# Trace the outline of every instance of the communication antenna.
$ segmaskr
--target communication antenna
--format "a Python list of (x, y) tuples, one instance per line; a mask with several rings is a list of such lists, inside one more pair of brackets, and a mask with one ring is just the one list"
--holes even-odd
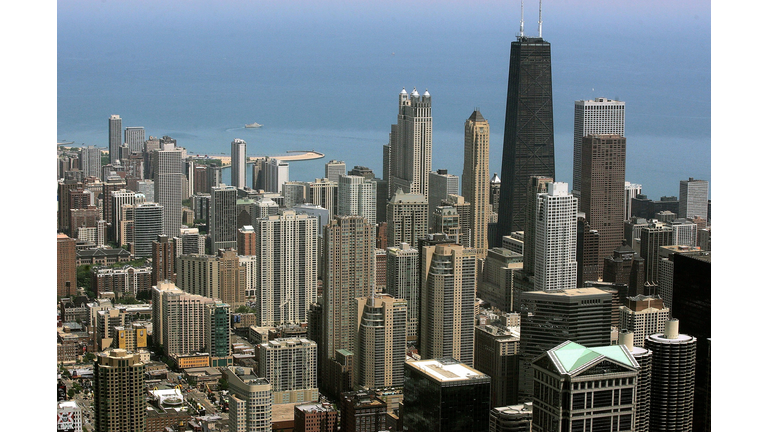
[(523, 0), (521, 0), (521, 11), (520, 30), (520, 37), (524, 37), (524, 9)]
[(543, 1), (539, 0), (539, 12), (538, 31), (538, 37), (541, 38), (542, 38), (542, 10), (541, 6), (542, 2)]

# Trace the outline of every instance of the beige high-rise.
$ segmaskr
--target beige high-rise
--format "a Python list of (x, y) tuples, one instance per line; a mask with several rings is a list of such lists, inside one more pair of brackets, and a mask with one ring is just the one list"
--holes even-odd
[(467, 202), (471, 203), (471, 210), (469, 223), (471, 232), (471, 238), (470, 247), (476, 248), (480, 256), (484, 257), (487, 253), (488, 243), (487, 237), (490, 201), (489, 197), (490, 189), (489, 160), (489, 125), (480, 112), (475, 110), (465, 123), (464, 160), (464, 167), (462, 181), (462, 194)]
[(356, 344), (354, 369), (356, 377), (356, 384), (363, 387), (372, 388), (399, 387), (403, 385), (403, 370), (406, 354), (406, 337), (407, 303), (405, 299), (397, 299), (388, 294), (375, 294), (375, 295), (356, 299), (358, 307), (358, 331)]
[(101, 432), (141, 432), (145, 430), (146, 422), (146, 402), (144, 392), (144, 364), (140, 360), (139, 354), (128, 354), (124, 349), (116, 349), (97, 354), (94, 366), (94, 396), (95, 430)]

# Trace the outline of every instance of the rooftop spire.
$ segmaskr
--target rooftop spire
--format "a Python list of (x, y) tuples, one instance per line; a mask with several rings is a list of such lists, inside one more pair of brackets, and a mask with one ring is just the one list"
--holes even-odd
[(538, 31), (538, 37), (541, 38), (542, 38), (542, 10), (541, 6), (542, 2), (543, 1), (539, 0), (539, 12)]
[(520, 30), (520, 37), (524, 37), (524, 9), (523, 0), (521, 0), (521, 11)]

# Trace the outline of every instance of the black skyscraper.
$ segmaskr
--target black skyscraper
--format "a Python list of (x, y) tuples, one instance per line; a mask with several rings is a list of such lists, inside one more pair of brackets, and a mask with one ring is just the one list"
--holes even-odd
[(499, 245), (502, 236), (509, 235), (512, 231), (525, 230), (525, 219), (527, 212), (526, 185), (530, 176), (545, 176), (555, 178), (552, 88), (550, 44), (539, 37), (519, 36), (511, 45), (507, 103), (503, 149), (500, 198), (497, 236)]

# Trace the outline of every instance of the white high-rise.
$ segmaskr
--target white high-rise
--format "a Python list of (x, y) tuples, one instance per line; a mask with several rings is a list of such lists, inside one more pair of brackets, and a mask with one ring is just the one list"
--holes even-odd
[(246, 168), (247, 164), (246, 149), (246, 142), (241, 139), (234, 139), (231, 144), (231, 185), (238, 189), (246, 188)]
[(577, 262), (576, 257), (578, 200), (568, 192), (568, 184), (563, 182), (552, 182), (547, 184), (547, 192), (537, 194), (536, 217), (536, 249), (534, 277), (534, 290), (570, 289), (576, 288), (577, 274)]
[(599, 97), (592, 100), (585, 100), (575, 101), (574, 140), (573, 196), (580, 197), (582, 156), (582, 138), (588, 135), (609, 134), (625, 136), (625, 102)]
[(679, 204), (679, 217), (693, 219), (696, 215), (708, 221), (708, 181), (704, 180), (695, 180), (693, 177), (688, 180), (684, 180), (680, 181)]
[(109, 119), (109, 136), (108, 147), (110, 159), (110, 163), (113, 164), (118, 160), (119, 160), (120, 148), (122, 144), (122, 121), (119, 115), (111, 115)]
[(365, 217), (370, 223), (376, 223), (376, 183), (361, 176), (349, 175), (340, 175), (338, 185), (338, 215), (345, 216), (361, 215)]
[(288, 162), (285, 162), (278, 159), (268, 158), (265, 164), (264, 185), (264, 191), (271, 192), (282, 193), (283, 184), (289, 180), (289, 166)]
[(642, 184), (634, 184), (625, 180), (625, 199), (624, 208), (625, 206), (624, 215), (624, 221), (630, 220), (632, 216), (632, 212), (631, 203), (633, 198), (642, 193)]
[(88, 146), (86, 147), (82, 147), (80, 153), (80, 165), (85, 177), (101, 177), (101, 149), (94, 146)]
[(346, 165), (344, 161), (332, 160), (325, 164), (325, 177), (331, 181), (338, 182), (340, 176), (346, 175)]
[(317, 301), (317, 218), (290, 210), (286, 210), (280, 215), (264, 217), (256, 220), (254, 227), (256, 244), (255, 250), (257, 255), (255, 297), (258, 299), (256, 303), (256, 317), (258, 325), (265, 326), (306, 322), (306, 314), (310, 304)]
[(182, 214), (182, 186), (184, 175), (182, 168), (182, 161), (185, 152), (183, 148), (175, 146), (175, 140), (163, 136), (160, 149), (156, 151), (153, 160), (154, 182), (155, 190), (154, 197), (157, 203), (163, 206), (164, 212), (163, 234), (169, 237), (177, 237), (180, 233)]

